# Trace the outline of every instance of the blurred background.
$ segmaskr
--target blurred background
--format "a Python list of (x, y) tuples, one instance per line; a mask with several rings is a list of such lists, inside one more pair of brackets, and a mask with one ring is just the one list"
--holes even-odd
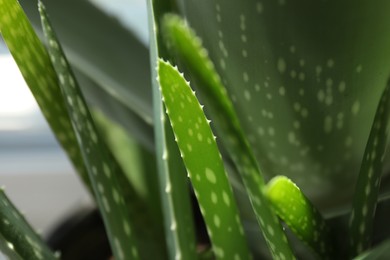
[[(52, 134), (35, 101), (24, 81), (12, 57), (0, 35), (0, 186), (4, 187), (8, 196), (18, 208), (26, 217), (33, 227), (45, 237), (77, 211), (93, 208), (92, 200), (76, 175), (72, 166)], [(137, 38), (144, 44), (148, 43), (146, 4), (144, 0), (116, 0), (112, 1), (90, 0), (94, 4), (108, 14), (115, 17), (126, 28), (134, 32)], [(6, 258), (0, 254), (1, 260)]]

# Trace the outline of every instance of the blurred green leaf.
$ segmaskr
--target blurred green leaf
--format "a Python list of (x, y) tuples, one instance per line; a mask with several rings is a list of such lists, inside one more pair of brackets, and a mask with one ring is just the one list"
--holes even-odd
[(59, 79), (61, 91), (63, 95), (77, 140), (83, 156), (93, 188), (106, 228), (115, 259), (139, 259), (139, 255), (138, 242), (134, 233), (134, 222), (130, 221), (130, 213), (125, 203), (125, 192), (120, 178), (122, 174), (118, 164), (112, 157), (97, 130), (94, 122), (87, 107), (82, 94), (64, 55), (62, 49), (48, 20), (43, 4), (39, 1), (39, 9), (41, 16), (42, 24), (48, 45), (49, 54), (54, 67)]
[[(83, 83), (81, 87), (87, 100), (104, 111), (110, 117), (122, 125), (130, 133), (141, 137), (142, 144), (150, 149), (153, 145), (152, 112), (152, 98), (148, 48), (140, 42), (131, 32), (126, 29), (114, 18), (107, 15), (88, 1), (68, 0), (70, 1), (44, 1), (50, 13), (52, 21), (66, 54), (70, 61), (73, 68), (83, 74), (85, 78), (95, 83), (86, 87)], [(40, 32), (40, 21), (35, 1), (21, 0), (21, 4), (36, 27)]]
[(158, 180), (157, 178), (155, 156), (138, 143), (137, 140), (130, 136), (128, 134), (122, 126), (113, 121), (100, 111), (95, 109), (91, 111), (94, 119), (97, 124), (100, 131), (105, 140), (108, 147), (117, 160), (132, 185), (138, 194), (144, 199), (150, 196), (155, 202), (147, 204), (154, 205), (158, 206), (160, 200), (157, 198), (158, 190)]
[(87, 94), (85, 97), (89, 106), (101, 111), (102, 112), (113, 121), (125, 129), (128, 135), (131, 135), (139, 143), (149, 151), (153, 152), (154, 148), (153, 127), (141, 118), (124, 103), (117, 100), (114, 93), (107, 92), (99, 86), (99, 84), (95, 79), (91, 78), (76, 68), (74, 68), (75, 75), (83, 93)]
[[(123, 170), (126, 178), (123, 178), (123, 183), (130, 183), (136, 194), (128, 194), (129, 201), (125, 200), (127, 205), (131, 210), (132, 218), (136, 220), (135, 229), (143, 255), (143, 259), (154, 259), (157, 254), (162, 260), (166, 253), (165, 245), (166, 241), (163, 226), (164, 220), (162, 215), (162, 211), (159, 187), (155, 156), (148, 151), (142, 146), (135, 142), (135, 140), (129, 136), (123, 128), (105, 116), (101, 112), (93, 111), (93, 116), (110, 150)], [(124, 190), (130, 190), (124, 185)]]
[(228, 256), (230, 257), (248, 259), (249, 253), (235, 201), (223, 164), (222, 159), (207, 120), (203, 111), (189, 85), (178, 71), (169, 64), (160, 60), (158, 68), (159, 81), (163, 98), (176, 140), (201, 209), (202, 214), (205, 220), (209, 235), (212, 242), (213, 250), (218, 259), (223, 259)]
[(381, 177), (384, 161), (387, 141), (389, 133), (390, 105), (390, 80), (385, 88), (379, 102), (365, 151), (361, 168), (357, 182), (354, 201), (350, 218), (350, 234), (351, 256), (354, 256), (369, 248), (371, 241), (372, 232), (376, 207), (378, 199)]
[(21, 215), (5, 194), (3, 189), (0, 189), (0, 250), (4, 253), (11, 259), (25, 259), (38, 260), (45, 259), (57, 259), (43, 241), (26, 221), (22, 214)]
[(353, 259), (356, 260), (378, 260), (389, 259), (390, 257), (390, 240), (387, 240), (367, 252), (363, 253), (355, 258)]

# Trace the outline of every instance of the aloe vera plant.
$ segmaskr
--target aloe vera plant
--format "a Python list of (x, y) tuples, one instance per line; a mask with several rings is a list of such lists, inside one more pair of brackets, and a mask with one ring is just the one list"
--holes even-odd
[[(34, 24), (43, 28), (42, 43), (16, 0), (0, 0), (0, 31), (53, 131), (95, 199), (102, 215), (115, 259), (298, 259), (379, 259), (389, 257), (389, 231), (384, 220), (390, 218), (389, 193), (390, 75), (388, 3), (384, 0), (371, 2), (355, 1), (191, 1), (147, 1), (150, 35), (149, 46), (144, 46), (119, 24), (90, 4), (77, 1), (66, 3), (48, 3), (48, 13), (53, 15), (53, 27), (43, 5), (40, 1), (38, 18), (36, 5), (30, 1), (21, 2)], [(0, 249), (12, 259), (49, 259), (57, 257), (32, 230), (2, 192), (0, 198)], [(195, 194), (210, 240), (209, 249), (197, 249), (196, 230), (190, 198), (191, 193)], [(107, 26), (112, 37), (121, 42), (104, 53), (98, 36), (90, 30), (94, 26)], [(75, 29), (65, 21), (63, 8), (77, 5), (82, 12), (74, 14), (81, 27)], [(157, 169), (142, 166), (144, 159), (153, 161)], [(122, 66), (128, 66), (129, 74), (121, 75)], [(90, 41), (91, 48), (85, 46), (83, 36)], [(122, 129), (120, 137), (113, 133), (116, 128)], [(111, 69), (116, 60), (120, 70)], [(112, 122), (97, 109), (117, 121)], [(126, 155), (136, 160), (129, 164)], [(150, 59), (150, 67), (143, 67)]]

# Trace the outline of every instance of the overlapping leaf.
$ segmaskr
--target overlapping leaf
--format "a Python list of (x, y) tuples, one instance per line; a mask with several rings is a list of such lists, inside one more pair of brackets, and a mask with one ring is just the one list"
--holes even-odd
[(139, 243), (142, 259), (154, 259), (157, 254), (163, 260), (167, 254), (166, 250), (161, 203), (159, 193), (159, 185), (157, 176), (156, 161), (155, 156), (148, 151), (131, 137), (127, 133), (121, 126), (112, 121), (99, 111), (93, 110), (92, 113), (94, 119), (102, 136), (106, 142), (107, 146), (123, 171), (123, 175), (120, 179), (125, 193), (125, 201), (130, 210), (131, 216), (129, 217), (135, 221), (134, 229)]
[(166, 37), (170, 44), (172, 44), (183, 62), (199, 82), (200, 90), (207, 101), (208, 106), (213, 112), (213, 118), (219, 130), (222, 140), (240, 173), (263, 233), (271, 252), (274, 257), (277, 257), (290, 259), (294, 257), (281, 226), (276, 216), (273, 212), (263, 192), (265, 186), (263, 178), (247, 139), (240, 126), (240, 123), (230, 100), (220, 78), (216, 72), (212, 63), (207, 55), (207, 51), (202, 48), (200, 39), (196, 37), (194, 32), (189, 29), (179, 17), (171, 15), (167, 15), (164, 19), (163, 26)]
[(355, 258), (353, 259), (356, 260), (376, 260), (389, 259), (390, 255), (390, 240), (386, 240), (381, 244), (375, 247), (367, 252), (363, 253)]
[(366, 249), (370, 246), (376, 206), (378, 198), (381, 176), (383, 169), (387, 140), (389, 133), (390, 103), (390, 82), (388, 82), (386, 87), (383, 92), (376, 113), (372, 126), (370, 134), (365, 151), (361, 168), (356, 186), (355, 196), (352, 211), (350, 218), (350, 236), (351, 256), (354, 256)]
[(139, 259), (138, 245), (130, 219), (130, 214), (124, 200), (126, 196), (120, 181), (122, 176), (121, 170), (109, 152), (104, 142), (100, 137), (86, 104), (82, 94), (70, 69), (61, 47), (49, 22), (43, 4), (39, 1), (39, 9), (41, 16), (43, 29), (48, 43), (48, 48), (51, 60), (59, 79), (61, 92), (62, 92), (77, 140), (79, 146), (82, 153), (99, 207), (102, 214), (113, 252), (116, 259)]
[(228, 256), (234, 258), (249, 259), (249, 254), (237, 208), (232, 192), (231, 187), (224, 168), (222, 158), (220, 154), (209, 124), (197, 99), (190, 87), (181, 74), (169, 64), (160, 60), (158, 68), (159, 81), (163, 98), (167, 111), (183, 160), (185, 164), (205, 221), (211, 241), (213, 245), (213, 251), (218, 259), (223, 259)]
[(163, 46), (159, 42), (161, 35), (158, 34), (157, 23), (164, 11), (171, 8), (169, 1), (156, 1), (148, 0), (148, 14), (149, 22), (151, 63), (152, 69), (154, 120), (157, 163), (159, 171), (160, 191), (163, 205), (166, 235), (169, 254), (170, 258), (195, 259), (195, 239), (192, 212), (189, 207), (190, 203), (188, 183), (186, 176), (185, 171), (169, 122), (166, 118), (165, 110), (162, 101), (162, 96), (159, 89), (159, 84), (156, 79), (158, 75), (156, 67), (158, 61), (158, 57), (165, 52)]
[[(373, 120), (378, 99), (383, 89), (382, 85), (387, 79), (390, 68), (390, 35), (382, 32), (389, 31), (390, 17), (387, 12), (390, 2), (379, 0), (368, 2), (355, 2), (351, 12), (351, 3), (334, 0), (326, 1), (275, 1), (271, 0), (251, 1), (218, 0), (212, 1), (193, 1), (177, 0), (183, 8), (181, 14), (202, 40), (237, 110), (241, 125), (253, 149), (264, 174), (268, 178), (282, 174), (294, 180), (316, 206), (325, 213), (337, 213), (340, 207), (347, 207), (352, 199), (354, 190), (351, 181), (356, 179), (370, 127)], [(194, 84), (191, 72), (187, 76)], [(389, 172), (389, 163), (385, 172)]]
[[(89, 80), (94, 81), (94, 88), (87, 88), (83, 83), (81, 87), (88, 102), (92, 102), (125, 128), (131, 135), (136, 134), (149, 149), (153, 144), (152, 113), (152, 97), (150, 79), (150, 69), (148, 61), (148, 48), (143, 44), (117, 20), (96, 7), (94, 3), (87, 1), (69, 0), (67, 1), (45, 1), (46, 5), (50, 11), (51, 19), (62, 44), (73, 67)], [(36, 11), (36, 1), (22, 0), (20, 2), (36, 29), (40, 30), (40, 18)], [(130, 2), (128, 8), (132, 7)]]

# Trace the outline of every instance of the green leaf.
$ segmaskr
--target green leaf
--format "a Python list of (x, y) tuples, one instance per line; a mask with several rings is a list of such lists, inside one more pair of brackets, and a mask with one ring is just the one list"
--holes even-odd
[(158, 82), (157, 81), (157, 69), (158, 57), (165, 53), (164, 47), (160, 42), (161, 35), (158, 32), (158, 25), (156, 22), (160, 20), (162, 14), (167, 9), (172, 10), (169, 1), (156, 1), (148, 0), (148, 7), (149, 28), (150, 36), (150, 45), (152, 73), (155, 135), (157, 163), (159, 171), (160, 189), (164, 212), (165, 228), (170, 259), (180, 258), (185, 259), (195, 259), (195, 237), (193, 215), (192, 211), (190, 207), (191, 203), (189, 195), (190, 194), (188, 182), (179, 150), (175, 142), (173, 133), (165, 114)]
[(379, 245), (375, 247), (367, 252), (363, 253), (355, 258), (353, 259), (356, 260), (374, 260), (389, 259), (390, 257), (390, 240), (386, 240)]
[(272, 210), (263, 192), (265, 185), (262, 175), (248, 141), (244, 133), (241, 128), (237, 115), (218, 74), (216, 72), (213, 64), (210, 60), (205, 49), (202, 47), (200, 39), (195, 34), (178, 16), (168, 15), (164, 17), (163, 25), (164, 31), (169, 43), (171, 43), (181, 59), (198, 82), (199, 90), (207, 101), (208, 108), (212, 110), (212, 115), (220, 134), (225, 145), (237, 168), (240, 173), (258, 221), (273, 257), (292, 259), (294, 257), (281, 226), (276, 216)]
[(295, 184), (289, 179), (283, 176), (276, 176), (268, 183), (266, 191), (267, 197), (270, 201), (277, 214), (289, 227), (295, 234), (296, 236), (310, 247), (323, 259), (331, 259), (334, 252), (331, 241), (330, 230), (321, 214), (312, 204)]
[(114, 91), (108, 92), (101, 87), (99, 82), (96, 78), (92, 78), (82, 72), (73, 66), (75, 75), (84, 94), (88, 105), (102, 111), (108, 117), (113, 121), (121, 125), (129, 135), (133, 136), (140, 144), (150, 151), (153, 151), (154, 147), (153, 128), (149, 122), (147, 122), (138, 116), (135, 112), (131, 110), (125, 102), (117, 98), (118, 94)]
[(0, 250), (12, 259), (29, 259), (33, 260), (38, 259), (57, 259), (48, 247), (27, 222), (23, 216), (19, 212), (5, 194), (3, 189), (0, 189)]
[(153, 205), (158, 206), (159, 200), (157, 197), (158, 191), (158, 184), (155, 159), (154, 155), (140, 145), (133, 137), (128, 135), (124, 128), (120, 125), (113, 121), (101, 111), (95, 109), (91, 110), (93, 117), (112, 154), (117, 160), (138, 195), (144, 199), (150, 196), (154, 199), (152, 203), (148, 203), (148, 205)]
[(350, 219), (350, 233), (351, 239), (350, 243), (351, 249), (351, 256), (355, 256), (370, 247), (374, 219), (377, 201), (379, 192), (381, 176), (383, 169), (387, 140), (389, 134), (390, 102), (390, 82), (388, 82), (378, 105), (375, 117), (365, 151), (359, 175), (356, 186), (355, 196)]
[[(130, 183), (131, 187), (127, 185), (123, 185), (123, 189), (130, 194), (125, 197), (125, 202), (131, 210), (131, 217), (135, 222), (135, 230), (139, 243), (139, 248), (143, 259), (155, 259), (156, 254), (162, 260), (167, 253), (165, 247), (166, 242), (163, 225), (164, 220), (162, 215), (162, 211), (155, 156), (148, 151), (142, 146), (135, 142), (133, 138), (129, 136), (121, 126), (112, 121), (102, 113), (94, 110), (93, 116), (101, 133), (105, 140), (107, 145), (123, 171), (124, 174), (123, 183), (127, 184)], [(135, 190), (132, 194), (128, 190)]]
[(106, 228), (115, 259), (139, 259), (138, 247), (134, 232), (133, 223), (130, 219), (130, 213), (125, 203), (124, 199), (128, 191), (124, 191), (121, 181), (122, 173), (118, 165), (109, 152), (104, 142), (99, 135), (81, 92), (65, 57), (61, 47), (49, 22), (43, 4), (39, 1), (39, 9), (51, 59), (58, 76), (60, 82), (60, 86), (72, 123), (73, 128), (84, 159), (93, 188)]
[(223, 164), (222, 158), (220, 154), (208, 121), (204, 115), (203, 111), (189, 85), (180, 73), (168, 63), (161, 60), (160, 59), (158, 69), (159, 80), (164, 102), (166, 106), (168, 115), (185, 165), (201, 209), (202, 214), (205, 220), (209, 235), (212, 242), (214, 253), (218, 259), (223, 259), (226, 257), (249, 259), (249, 254), (235, 201)]
[(57, 77), (46, 50), (34, 32), (29, 21), (20, 6), (16, 0), (0, 0), (0, 31), (25, 80), (50, 126), (60, 143), (67, 153), (85, 184), (90, 187), (89, 179), (82, 158), (80, 149), (75, 145), (76, 139), (63, 99), (62, 95), (59, 89)]
[[(67, 56), (73, 66), (87, 77), (95, 81), (99, 92), (106, 92), (106, 98), (94, 96), (93, 89), (85, 89), (81, 85), (87, 99), (94, 97), (93, 102), (104, 107), (105, 98), (120, 103), (124, 106), (124, 111), (131, 110), (140, 119), (147, 123), (150, 128), (152, 123), (152, 97), (150, 79), (150, 70), (148, 56), (148, 48), (137, 39), (132, 33), (122, 26), (118, 20), (106, 14), (89, 1), (69, 0), (65, 2), (59, 1), (45, 1), (47, 7), (50, 11), (51, 19)], [(36, 27), (40, 27), (40, 19), (36, 11), (36, 1), (20, 0), (21, 4)], [(131, 134), (134, 130), (130, 124), (126, 124), (126, 120), (132, 119), (126, 117), (121, 118), (115, 117), (123, 125), (127, 127)], [(117, 110), (105, 107), (110, 117), (114, 117)], [(149, 130), (149, 138), (153, 139), (153, 132)]]
[[(390, 34), (382, 33), (389, 31), (390, 19), (388, 12), (390, 2), (382, 0), (353, 2), (332, 0), (326, 1), (291, 1), (281, 0), (233, 1), (196, 1), (176, 0), (183, 4), (182, 14), (187, 22), (196, 32), (201, 39), (233, 102), (244, 132), (250, 143), (263, 172), (267, 179), (282, 174), (292, 179), (321, 211), (327, 214), (337, 213), (341, 207), (350, 206), (354, 190), (352, 183), (356, 181), (371, 125), (377, 104), (390, 70)], [(191, 73), (185, 73), (194, 84)], [(390, 172), (390, 164), (387, 164), (386, 172)], [(386, 180), (390, 180), (390, 175), (386, 174)]]

